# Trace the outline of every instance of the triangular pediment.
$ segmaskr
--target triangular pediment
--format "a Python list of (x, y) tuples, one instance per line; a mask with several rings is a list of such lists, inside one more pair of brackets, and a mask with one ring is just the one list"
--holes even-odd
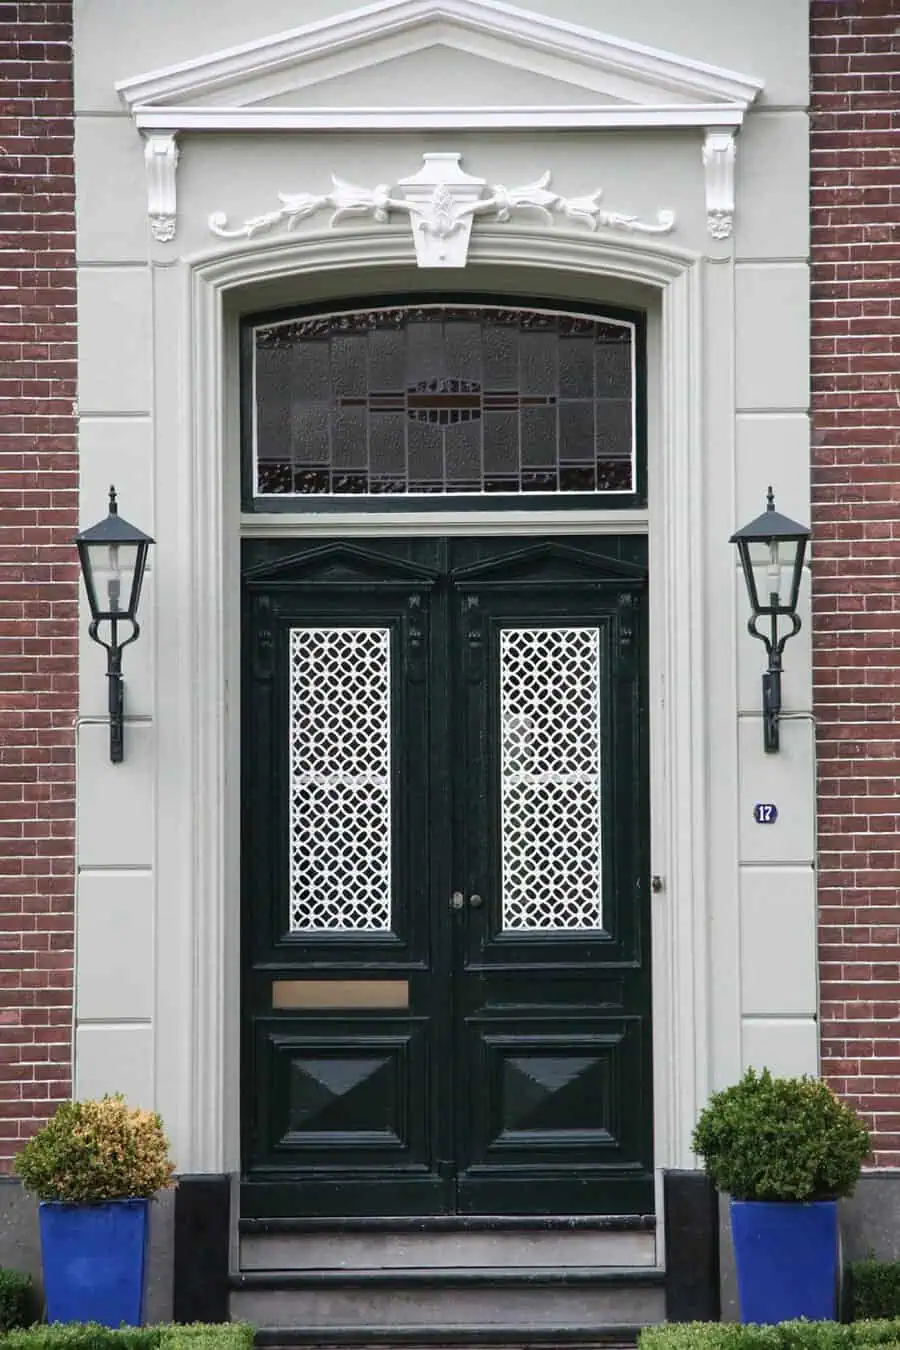
[(396, 587), (407, 590), (428, 590), (435, 584), (439, 574), (426, 566), (405, 561), (356, 544), (341, 542), (324, 544), (310, 550), (261, 562), (244, 571), (244, 582), (250, 589), (305, 584), (342, 589), (374, 584), (380, 587)]
[(370, 6), (120, 82), (116, 88), (126, 105), (144, 127), (277, 126), (321, 111), (324, 125), (354, 125), (346, 118), (369, 118), (358, 125), (389, 124), (405, 110), (430, 113), (425, 125), (462, 124), (461, 115), (562, 113), (594, 112), (596, 125), (611, 124), (691, 124), (690, 109), (706, 122), (735, 123), (763, 86), (755, 79), (492, 0), (380, 0)]
[(526, 580), (529, 585), (576, 585), (580, 582), (589, 583), (592, 587), (606, 583), (618, 587), (624, 584), (642, 585), (646, 578), (646, 570), (643, 566), (555, 541), (543, 541), (454, 570), (452, 577), (454, 585), (462, 589), (474, 588), (481, 589), (507, 585), (514, 580)]

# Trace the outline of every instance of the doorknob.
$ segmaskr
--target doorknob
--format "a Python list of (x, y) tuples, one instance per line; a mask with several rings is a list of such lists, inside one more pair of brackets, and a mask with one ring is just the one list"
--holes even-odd
[(473, 894), (470, 896), (469, 903), (471, 908), (480, 908), (483, 903), (483, 897), (479, 894)]

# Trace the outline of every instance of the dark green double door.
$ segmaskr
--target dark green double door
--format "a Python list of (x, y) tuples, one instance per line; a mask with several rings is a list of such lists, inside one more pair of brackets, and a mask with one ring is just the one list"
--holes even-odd
[(249, 541), (244, 546), (242, 785), (243, 994), (243, 1213), (248, 1215), (615, 1214), (651, 1212), (653, 1206), (647, 807), (645, 543), (627, 537), (595, 540), (453, 538), (350, 542)]

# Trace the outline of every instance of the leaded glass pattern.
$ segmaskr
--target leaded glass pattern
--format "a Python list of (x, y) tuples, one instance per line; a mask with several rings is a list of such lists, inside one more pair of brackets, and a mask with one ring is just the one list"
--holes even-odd
[(290, 931), (365, 933), (391, 930), (391, 858), (390, 629), (377, 627), (304, 627), (291, 629), (289, 680), (290, 736)]
[(599, 632), (593, 627), (507, 628), (500, 631), (502, 928), (519, 932), (597, 929), (602, 926), (601, 781)]
[(631, 492), (635, 490), (634, 384), (634, 325), (625, 322), (518, 309), (425, 305), (295, 319), (254, 329), (254, 493), (257, 497), (293, 495), (482, 495), (489, 494)]

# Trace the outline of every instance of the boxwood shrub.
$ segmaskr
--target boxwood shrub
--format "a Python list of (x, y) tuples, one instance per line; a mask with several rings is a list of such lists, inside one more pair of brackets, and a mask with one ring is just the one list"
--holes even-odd
[(866, 1126), (850, 1106), (839, 1099), (823, 1080), (810, 1077), (776, 1078), (765, 1068), (759, 1075), (751, 1067), (740, 1081), (713, 1095), (699, 1117), (693, 1135), (693, 1150), (704, 1159), (705, 1168), (718, 1189), (737, 1199), (756, 1201), (812, 1201), (851, 1195), (871, 1145)]
[(5, 1268), (0, 1268), (0, 1332), (28, 1326), (34, 1321), (37, 1314), (37, 1301), (33, 1281), (29, 1275)]
[(645, 1329), (639, 1339), (640, 1350), (866, 1350), (870, 1347), (900, 1348), (900, 1320), (872, 1320), (849, 1323), (792, 1321), (770, 1326), (733, 1323), (700, 1323), (668, 1324)]
[(246, 1323), (178, 1325), (159, 1325), (137, 1328), (110, 1329), (96, 1324), (60, 1324), (41, 1325), (22, 1330), (14, 1330), (0, 1335), (0, 1350), (253, 1350), (254, 1328)]
[(859, 1319), (900, 1318), (900, 1262), (869, 1259), (849, 1263), (848, 1269), (853, 1317)]

